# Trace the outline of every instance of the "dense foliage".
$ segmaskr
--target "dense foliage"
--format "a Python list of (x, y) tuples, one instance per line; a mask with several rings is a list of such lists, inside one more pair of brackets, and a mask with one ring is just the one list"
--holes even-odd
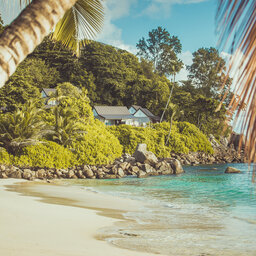
[(5, 149), (0, 152), (0, 162), (9, 163), (13, 163), (22, 166), (34, 166), (54, 168), (64, 168), (79, 164), (107, 164), (111, 162), (122, 154), (122, 147), (119, 142), (106, 128), (104, 124), (94, 119), (89, 99), (85, 90), (79, 90), (69, 83), (62, 83), (57, 86), (56, 93), (50, 97), (59, 103), (50, 109), (42, 107), (42, 104), (28, 102), (13, 112), (1, 113), (0, 140)]
[(183, 65), (182, 61), (178, 59), (177, 54), (181, 53), (182, 46), (179, 39), (175, 36), (171, 36), (167, 30), (161, 27), (156, 28), (158, 29), (154, 29), (148, 33), (148, 39), (143, 38), (139, 40), (138, 44), (136, 45), (138, 50), (138, 56), (143, 58), (152, 62), (155, 68), (155, 71), (162, 75), (171, 75), (179, 72)]
[(107, 130), (104, 124), (99, 121), (95, 120), (95, 122), (93, 125), (87, 126), (86, 133), (84, 136), (84, 140), (80, 141), (74, 141), (71, 147), (75, 154), (76, 158), (77, 164), (81, 164), (88, 163), (95, 165), (104, 164), (108, 164), (114, 161), (114, 160), (122, 155), (122, 151), (123, 149), (118, 140), (114, 135)]
[(188, 75), (189, 80), (195, 88), (197, 88), (199, 93), (206, 97), (213, 97), (218, 98), (219, 94), (219, 90), (221, 86), (225, 83), (226, 88), (230, 86), (232, 82), (230, 78), (226, 78), (226, 74), (225, 73), (226, 69), (226, 65), (225, 61), (219, 54), (218, 50), (212, 47), (208, 48), (201, 48), (197, 50), (197, 51), (193, 53), (193, 62), (191, 66), (187, 66), (189, 73), (189, 77)]
[(29, 102), (24, 105), (19, 109), (17, 109), (13, 112), (9, 112), (0, 115), (0, 143), (6, 148), (8, 152), (13, 153), (18, 153), (22, 147), (33, 144), (36, 144), (44, 135), (47, 130), (47, 125), (40, 117), (42, 110), (36, 107), (36, 103)]
[(68, 149), (58, 144), (53, 142), (48, 141), (46, 142), (42, 142), (36, 145), (27, 146), (23, 148), (21, 153), (14, 157), (13, 164), (20, 166), (35, 166), (39, 167), (58, 168), (65, 168), (73, 166), (75, 164), (74, 160), (75, 158), (72, 152)]
[(208, 153), (214, 153), (210, 143), (205, 135), (195, 126), (187, 122), (175, 122), (172, 126), (171, 134), (169, 142), (167, 145), (165, 145), (170, 128), (170, 124), (165, 122), (164, 123), (158, 124), (153, 125), (153, 127), (142, 128), (134, 127), (126, 125), (114, 126), (110, 127), (109, 129), (119, 140), (121, 144), (124, 148), (124, 152), (132, 154), (135, 150), (138, 143), (146, 143), (149, 150), (153, 152), (159, 157), (169, 157), (171, 152), (176, 153), (184, 153), (195, 152), (200, 151)]
[(6, 150), (5, 148), (1, 147), (0, 148), (0, 164), (5, 164), (7, 165), (11, 164), (12, 160), (10, 155)]
[[(170, 75), (174, 77), (183, 65), (178, 58), (182, 46), (178, 38), (169, 34), (165, 29), (159, 27), (150, 32), (148, 39), (141, 39), (138, 44), (140, 59), (127, 51), (97, 42), (91, 41), (86, 45), (78, 58), (70, 51), (62, 47), (59, 43), (55, 43), (48, 38), (22, 63), (14, 74), (0, 91), (0, 145), (5, 148), (0, 150), (0, 162), (15, 163), (21, 165), (33, 165), (60, 168), (79, 164), (106, 164), (121, 156), (123, 151), (132, 154), (138, 143), (146, 143), (149, 149), (160, 157), (168, 157), (171, 152), (178, 153), (185, 153), (199, 151), (212, 153), (212, 148), (205, 135), (213, 134), (217, 138), (223, 133), (226, 116), (226, 107), (225, 103), (217, 112), (220, 101), (219, 89), (223, 84), (223, 80), (225, 73), (225, 61), (214, 48), (201, 48), (193, 54), (193, 63), (186, 68), (189, 72), (188, 80), (178, 83), (170, 79)], [(91, 105), (120, 105), (124, 106), (139, 105), (148, 109), (156, 115), (161, 116), (166, 106), (166, 110), (164, 118), (166, 122), (145, 128), (138, 128), (124, 125), (107, 128), (101, 123), (94, 120)], [(59, 103), (55, 106), (48, 109), (44, 107), (45, 100), (40, 100), (42, 88), (56, 88), (56, 93), (50, 96), (50, 100)], [(231, 79), (227, 79), (225, 86), (230, 86)], [(172, 94), (170, 102), (165, 106), (171, 92)], [(3, 28), (0, 18), (0, 30)]]

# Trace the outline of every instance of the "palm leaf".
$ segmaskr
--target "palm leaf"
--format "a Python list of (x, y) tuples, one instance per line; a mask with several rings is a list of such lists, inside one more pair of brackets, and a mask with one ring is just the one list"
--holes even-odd
[(63, 45), (68, 47), (72, 49), (78, 56), (80, 52), (80, 48), (83, 46), (87, 39), (92, 39), (100, 30), (103, 23), (103, 8), (100, 0), (78, 0), (74, 6), (69, 10), (59, 22), (56, 27), (52, 35), (52, 38), (58, 41), (62, 42)]
[[(217, 29), (220, 34), (220, 44), (223, 49), (227, 48), (227, 45), (230, 45), (229, 50), (232, 54), (229, 65), (228, 73), (236, 74), (237, 77), (235, 87), (235, 92), (230, 104), (230, 116), (237, 110), (235, 121), (236, 119), (235, 125), (238, 125), (238, 120), (242, 126), (242, 132), (245, 136), (245, 148), (248, 154), (249, 163), (256, 161), (256, 90), (256, 1), (246, 0), (233, 0), (227, 1), (223, 0), (219, 0), (218, 6), (217, 19), (218, 25)], [(245, 113), (242, 114), (243, 107), (248, 104)]]
[[(79, 56), (81, 48), (85, 43), (87, 39), (93, 39), (100, 31), (103, 24), (104, 15), (102, 1), (100, 0), (78, 0), (74, 6), (70, 10), (65, 13), (64, 17), (60, 20), (56, 26), (54, 31), (51, 35), (52, 39), (59, 41), (65, 46), (69, 48)], [(32, 0), (19, 0), (21, 6), (26, 5), (32, 2)]]

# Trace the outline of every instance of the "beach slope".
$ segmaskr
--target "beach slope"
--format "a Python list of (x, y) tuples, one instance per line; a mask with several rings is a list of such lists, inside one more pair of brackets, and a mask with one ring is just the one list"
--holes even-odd
[[(73, 192), (67, 187), (56, 186), (32, 185), (35, 193), (42, 195), (41, 199), (30, 195), (29, 191), (33, 188), (28, 189), (31, 183), (25, 182), (17, 184), (19, 180), (9, 180), (0, 180), (0, 255), (11, 256), (83, 256), (99, 256), (103, 255), (116, 256), (147, 256), (154, 255), (141, 252), (132, 251), (115, 247), (105, 241), (101, 241), (95, 238), (99, 229), (105, 227), (113, 225), (117, 218), (111, 213), (110, 209), (117, 209), (120, 213), (129, 209), (127, 208), (136, 208), (136, 203), (130, 202), (125, 199), (120, 199), (87, 191), (83, 191), (84, 203), (88, 202), (88, 207), (78, 203), (80, 194), (75, 190)], [(42, 202), (43, 192), (40, 189), (48, 192), (48, 198), (46, 195)], [(101, 214), (98, 214), (99, 203), (102, 207)], [(54, 193), (63, 195), (61, 200), (60, 196), (54, 195)], [(104, 207), (107, 211), (104, 215)]]

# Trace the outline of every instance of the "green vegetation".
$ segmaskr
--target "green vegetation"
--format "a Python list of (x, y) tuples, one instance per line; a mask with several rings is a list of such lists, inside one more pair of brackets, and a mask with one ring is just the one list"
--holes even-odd
[(11, 157), (8, 152), (7, 152), (5, 148), (0, 147), (0, 164), (4, 164), (8, 165), (11, 164), (12, 160)]
[[(128, 52), (111, 46), (92, 41), (84, 47), (79, 59), (70, 51), (64, 48), (58, 43), (54, 43), (48, 38), (26, 59), (4, 87), (0, 91), (0, 107), (7, 107), (8, 110), (13, 111), (17, 105), (22, 104), (30, 99), (37, 98), (42, 87), (55, 88), (60, 84), (69, 82), (80, 89), (86, 89), (92, 105), (121, 105), (128, 106), (136, 104), (147, 108), (156, 115), (161, 116), (173, 86), (174, 85), (173, 93), (164, 117), (164, 121), (186, 121), (196, 125), (201, 131), (208, 135), (212, 134), (216, 137), (220, 136), (223, 130), (226, 113), (226, 107), (229, 97), (219, 112), (215, 111), (220, 102), (221, 97), (218, 90), (222, 85), (225, 72), (225, 61), (214, 48), (202, 48), (193, 53), (193, 63), (187, 67), (189, 75), (188, 81), (183, 81), (179, 84), (170, 81), (163, 73), (174, 75), (179, 71), (181, 64), (177, 56), (182, 47), (178, 38), (171, 36), (166, 30), (159, 27), (149, 33), (149, 39), (140, 40), (138, 46), (140, 59)], [(154, 37), (157, 50), (154, 57), (150, 57), (148, 51), (155, 46), (150, 44)], [(169, 73), (156, 67), (161, 64), (169, 68)], [(169, 56), (172, 63), (164, 64), (166, 59), (162, 56)], [(227, 79), (226, 88), (230, 85), (232, 79)], [(142, 47), (142, 41), (147, 45)], [(174, 116), (172, 108), (176, 109)], [(33, 73), (38, 74), (33, 77)]]
[(65, 168), (70, 167), (74, 165), (74, 160), (75, 158), (72, 152), (68, 149), (56, 143), (48, 141), (44, 141), (36, 145), (28, 146), (23, 148), (19, 155), (14, 157), (13, 164), (20, 166), (35, 166), (39, 167), (58, 168)]
[(181, 53), (182, 46), (178, 37), (174, 36), (170, 36), (169, 32), (161, 27), (156, 28), (158, 29), (154, 29), (148, 33), (148, 39), (143, 38), (138, 41), (140, 42), (136, 45), (139, 51), (137, 55), (153, 63), (155, 71), (161, 75), (166, 75), (166, 76), (174, 74), (180, 71), (183, 65), (182, 61), (178, 59), (177, 54)]
[[(186, 153), (200, 151), (212, 153), (212, 148), (206, 136), (213, 134), (217, 139), (221, 135), (226, 117), (226, 105), (230, 96), (219, 111), (215, 111), (221, 101), (218, 89), (222, 86), (225, 73), (225, 62), (215, 48), (201, 48), (193, 54), (193, 63), (186, 68), (189, 72), (188, 80), (179, 83), (169, 80), (166, 76), (174, 76), (181, 68), (183, 64), (177, 57), (181, 50), (181, 44), (178, 38), (169, 34), (165, 29), (159, 27), (149, 33), (149, 39), (142, 38), (137, 45), (139, 58), (127, 51), (97, 42), (90, 41), (83, 49), (79, 58), (60, 44), (53, 42), (48, 38), (23, 62), (4, 87), (0, 89), (0, 145), (4, 147), (0, 152), (0, 162), (13, 163), (21, 165), (31, 165), (62, 168), (74, 165), (93, 164), (108, 164), (125, 152), (132, 154), (138, 143), (146, 143), (149, 150), (153, 152), (160, 157), (168, 157), (172, 153)], [(124, 125), (106, 128), (103, 124), (94, 119), (91, 105), (119, 105), (130, 106), (134, 104), (148, 108), (153, 114), (161, 116), (173, 87), (172, 96), (166, 110), (163, 123), (144, 128), (138, 128)], [(43, 88), (56, 88), (56, 94), (49, 97), (58, 103), (55, 107), (45, 109), (40, 93)], [(227, 79), (225, 86), (230, 86), (231, 79)]]
[(153, 125), (153, 127), (142, 128), (134, 127), (126, 125), (115, 126), (109, 127), (109, 131), (111, 131), (119, 140), (121, 144), (124, 148), (124, 152), (131, 154), (134, 152), (138, 143), (147, 143), (148, 149), (154, 153), (159, 157), (169, 157), (171, 153), (184, 153), (195, 152), (200, 151), (210, 153), (214, 153), (210, 143), (207, 138), (196, 126), (191, 124), (187, 122), (174, 122), (172, 126), (171, 134), (168, 145), (165, 144), (170, 128), (170, 124), (166, 122), (161, 123)]
[(80, 164), (89, 163), (94, 165), (107, 164), (113, 162), (117, 158), (121, 156), (123, 148), (120, 144), (117, 138), (107, 130), (104, 124), (97, 120), (95, 120), (95, 124), (87, 126), (86, 133), (83, 140), (79, 142), (79, 141), (74, 142), (71, 146), (75, 154), (77, 160), (77, 164), (82, 165)]
[(225, 87), (228, 88), (231, 84), (232, 81), (229, 77), (225, 82), (225, 73), (226, 69), (225, 64), (226, 66), (225, 60), (219, 56), (219, 52), (215, 48), (211, 47), (212, 48), (201, 48), (197, 50), (197, 51), (193, 53), (193, 61), (192, 65), (187, 67), (189, 74), (189, 81), (194, 87), (198, 89), (197, 91), (204, 96), (209, 98), (210, 97), (219, 98), (219, 90), (221, 86), (225, 83)]
[(29, 103), (23, 105), (21, 109), (16, 109), (15, 111), (0, 115), (0, 143), (5, 147), (8, 152), (15, 154), (19, 152), (22, 147), (29, 145), (36, 144), (44, 135), (47, 130), (47, 126), (40, 117), (42, 110), (36, 107), (36, 103), (27, 102)]
[(0, 163), (4, 163), (9, 164), (13, 163), (20, 166), (33, 166), (55, 168), (64, 168), (76, 165), (91, 164), (107, 164), (111, 162), (116, 158), (120, 157), (122, 153), (122, 147), (117, 138), (106, 129), (105, 125), (94, 119), (89, 99), (85, 90), (79, 90), (74, 86), (69, 83), (62, 83), (57, 86), (56, 94), (50, 97), (58, 101), (58, 105), (50, 109), (44, 108), (40, 102), (29, 102), (18, 108), (12, 112), (3, 113), (0, 117), (0, 142), (4, 147), (0, 152)]

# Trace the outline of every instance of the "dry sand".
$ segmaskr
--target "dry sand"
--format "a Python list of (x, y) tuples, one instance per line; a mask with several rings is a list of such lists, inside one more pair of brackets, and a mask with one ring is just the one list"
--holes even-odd
[(7, 179), (9, 180), (0, 180), (0, 256), (7, 256), (82, 256), (150, 256), (151, 254), (118, 248), (96, 238), (99, 234), (98, 230), (107, 226), (112, 226), (117, 221), (123, 218), (121, 213), (127, 211), (136, 211), (140, 206), (138, 202), (127, 199), (122, 199), (106, 195), (99, 194), (88, 191), (82, 191), (73, 187), (50, 185), (38, 183), (22, 182), (19, 180)]

